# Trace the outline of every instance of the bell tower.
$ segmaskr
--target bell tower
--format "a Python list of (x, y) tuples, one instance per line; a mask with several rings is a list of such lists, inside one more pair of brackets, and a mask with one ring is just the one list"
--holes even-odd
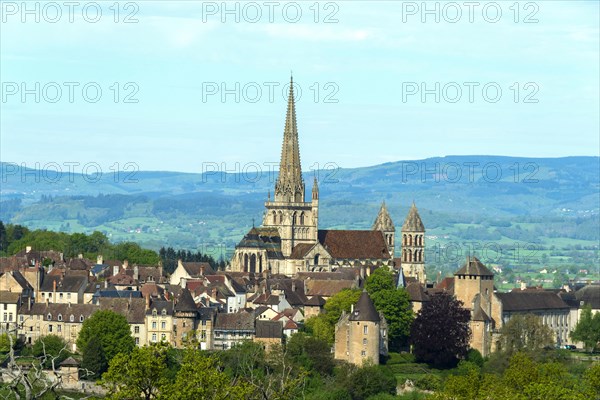
[(384, 201), (381, 205), (378, 215), (373, 225), (372, 230), (377, 230), (383, 232), (386, 243), (391, 257), (394, 258), (395, 248), (395, 227), (387, 209)]
[(402, 237), (402, 250), (401, 263), (404, 275), (410, 277), (414, 277), (422, 284), (426, 283), (425, 266), (425, 229), (414, 202), (413, 202), (401, 231)]

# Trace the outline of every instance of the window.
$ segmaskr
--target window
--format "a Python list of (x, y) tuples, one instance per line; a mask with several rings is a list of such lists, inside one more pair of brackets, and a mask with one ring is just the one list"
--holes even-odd
[(157, 316), (157, 312), (156, 309), (153, 309), (152, 314), (153, 317), (156, 317)]
[(80, 320), (79, 318), (80, 322), (82, 322), (84, 321), (84, 316), (82, 315), (80, 315)]
[(134, 332), (135, 334), (139, 334), (140, 331), (139, 326), (135, 326), (134, 328)]
[(202, 330), (201, 333), (201, 340), (205, 340), (206, 338), (206, 330)]
[(74, 315), (70, 315), (69, 320), (70, 322), (74, 322)]
[(59, 320), (57, 321), (62, 321), (62, 316), (60, 313), (57, 318)]
[(363, 345), (367, 345), (367, 340), (365, 337), (363, 340)]
[(24, 321), (24, 317), (25, 316), (21, 315), (19, 317), (20, 322), (22, 323)]
[(8, 308), (6, 302), (4, 305), (3, 303), (4, 310), (8, 310), (6, 309)]
[(53, 330), (53, 325), (50, 324), (48, 330), (50, 332), (54, 331)]
[(152, 323), (152, 329), (156, 329), (157, 327), (157, 322), (155, 321), (153, 322)]
[(202, 322), (202, 326), (206, 326), (206, 320), (203, 320)]
[(3, 315), (3, 321), (6, 322), (7, 320), (7, 315), (5, 312)]
[(139, 339), (137, 336), (135, 339), (135, 344), (138, 345), (139, 345)]
[(366, 325), (365, 324), (363, 328), (363, 332), (366, 336), (368, 333), (368, 326)]
[(9, 313), (9, 322), (12, 322), (13, 320), (13, 313)]
[(52, 315), (49, 313), (47, 316), (47, 320), (51, 321), (52, 319)]
[(60, 293), (59, 295), (59, 299), (61, 299), (62, 301), (63, 297), (63, 293)]
[(366, 355), (366, 351), (362, 350), (364, 351), (361, 351), (361, 356), (365, 357)]
[(166, 323), (167, 322), (163, 321), (161, 323), (161, 329), (164, 329), (162, 330), (166, 329)]
[(152, 342), (156, 342), (157, 341), (157, 337), (156, 333), (153, 333), (152, 336)]
[(57, 332), (59, 332), (59, 334), (62, 330), (62, 326), (60, 324), (58, 325), (57, 326)]
[(166, 334), (162, 333), (164, 334), (161, 334), (161, 341), (166, 339)]
[(67, 293), (67, 299), (71, 299), (71, 293)]
[(166, 309), (164, 309), (161, 311), (161, 315), (164, 316), (166, 316), (167, 312), (166, 313)]

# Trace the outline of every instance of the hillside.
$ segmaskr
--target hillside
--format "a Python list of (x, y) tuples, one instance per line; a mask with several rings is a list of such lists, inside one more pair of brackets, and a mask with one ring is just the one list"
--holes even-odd
[[(326, 228), (370, 229), (381, 201), (385, 200), (396, 226), (400, 227), (412, 201), (416, 202), (428, 232), (428, 265), (433, 269), (445, 272), (455, 267), (472, 248), (489, 263), (514, 266), (531, 265), (534, 269), (562, 267), (592, 270), (598, 266), (600, 191), (600, 161), (599, 157), (523, 158), (492, 156), (450, 156), (414, 161), (401, 161), (362, 168), (309, 171), (304, 174), (308, 194), (316, 173), (320, 189), (320, 227)], [(149, 247), (171, 246), (198, 249), (217, 257), (227, 254), (254, 222), (260, 224), (267, 193), (273, 189), (275, 176), (265, 170), (258, 174), (252, 168), (245, 174), (210, 173), (200, 174), (169, 172), (105, 173), (101, 178), (78, 175), (56, 174), (51, 171), (23, 171), (3, 162), (0, 219), (34, 228), (44, 228), (69, 232), (98, 230), (106, 233), (113, 241), (132, 240)]]

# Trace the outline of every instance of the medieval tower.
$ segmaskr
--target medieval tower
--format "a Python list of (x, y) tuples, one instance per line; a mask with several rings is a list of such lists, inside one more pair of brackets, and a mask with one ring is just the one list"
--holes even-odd
[(402, 249), (401, 264), (404, 275), (408, 277), (413, 277), (422, 284), (426, 284), (425, 263), (425, 242), (424, 244), (425, 229), (414, 202), (413, 202), (401, 231), (402, 237)]
[(379, 364), (380, 353), (386, 356), (387, 352), (387, 324), (382, 314), (378, 313), (370, 297), (366, 291), (363, 291), (358, 301), (349, 314), (343, 313), (335, 328), (335, 359), (345, 360), (350, 363), (361, 366), (366, 362), (370, 362), (374, 364)]
[(373, 225), (372, 229), (377, 230), (383, 232), (385, 239), (391, 258), (394, 258), (395, 248), (395, 227), (384, 202), (383, 202), (381, 206), (377, 217)]

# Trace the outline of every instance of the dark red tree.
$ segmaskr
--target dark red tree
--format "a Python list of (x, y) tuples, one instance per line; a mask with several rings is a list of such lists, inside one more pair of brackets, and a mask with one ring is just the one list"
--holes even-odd
[(425, 302), (418, 314), (411, 328), (411, 341), (413, 345), (413, 351), (417, 361), (426, 363), (438, 368), (451, 368), (457, 365), (459, 360), (465, 358), (468, 351), (471, 332), (469, 325), (470, 317), (470, 311), (462, 307), (463, 303), (446, 293), (432, 295), (429, 302)]

